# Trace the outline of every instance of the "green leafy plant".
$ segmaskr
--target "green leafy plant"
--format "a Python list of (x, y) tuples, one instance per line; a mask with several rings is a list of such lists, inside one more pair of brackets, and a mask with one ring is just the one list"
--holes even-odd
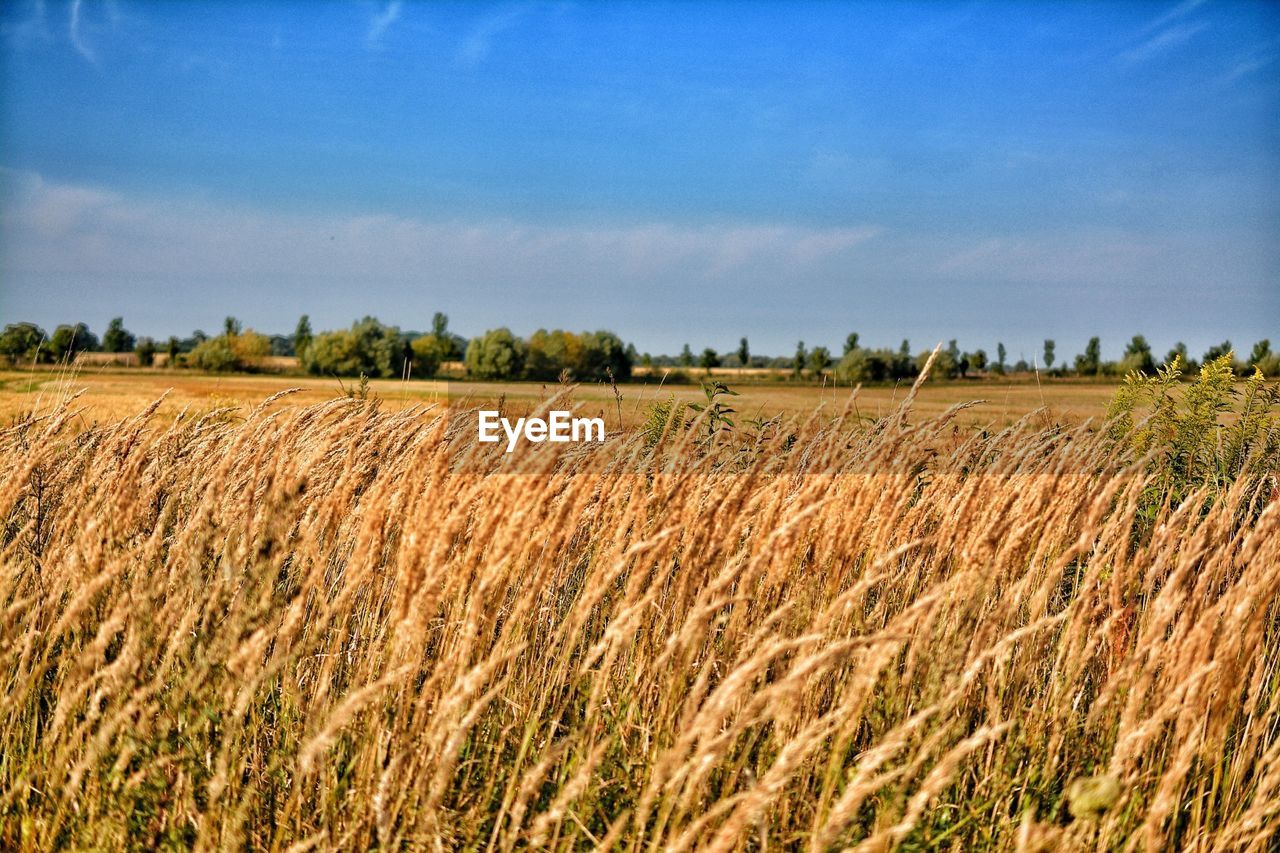
[(704, 412), (702, 442), (710, 442), (718, 435), (735, 429), (734, 420), (729, 416), (736, 413), (735, 409), (725, 403), (721, 398), (728, 396), (738, 396), (738, 392), (733, 391), (723, 382), (715, 381), (703, 384), (703, 391), (706, 398), (706, 403), (689, 404), (688, 409), (700, 414)]
[(1280, 460), (1280, 424), (1275, 411), (1280, 400), (1280, 391), (1258, 369), (1238, 390), (1233, 373), (1233, 353), (1228, 352), (1205, 363), (1195, 380), (1184, 387), (1180, 381), (1183, 363), (1180, 355), (1150, 376), (1138, 371), (1131, 372), (1113, 399), (1108, 410), (1108, 435), (1148, 462), (1150, 478), (1141, 517), (1153, 518), (1162, 503), (1180, 504), (1198, 489), (1206, 489), (1208, 501), (1244, 477), (1274, 487)]

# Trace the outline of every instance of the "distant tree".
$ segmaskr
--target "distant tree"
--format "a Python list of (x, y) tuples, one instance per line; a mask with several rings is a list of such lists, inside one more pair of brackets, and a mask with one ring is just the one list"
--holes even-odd
[(911, 353), (909, 339), (902, 339), (898, 352), (891, 365), (891, 378), (898, 379), (906, 379), (914, 377), (918, 374), (917, 364)]
[(1193, 374), (1197, 372), (1199, 368), (1198, 363), (1189, 356), (1187, 345), (1179, 340), (1167, 354), (1164, 360), (1164, 364), (1170, 364), (1178, 357), (1181, 361), (1183, 374)]
[(999, 374), (1004, 374), (1006, 370), (1007, 352), (1005, 345), (1001, 342), (998, 342), (997, 347), (997, 354), (996, 369)]
[(1267, 360), (1272, 356), (1271, 347), (1269, 339), (1264, 339), (1255, 343), (1253, 347), (1247, 363), (1250, 366), (1256, 366)]
[(426, 378), (436, 375), (444, 361), (448, 360), (452, 353), (452, 342), (446, 337), (440, 337), (433, 332), (417, 337), (410, 344), (413, 362), (413, 371), (419, 378)]
[(821, 376), (827, 369), (831, 365), (832, 361), (829, 350), (825, 347), (817, 346), (809, 353), (808, 364), (811, 371), (815, 376)]
[(519, 377), (524, 369), (525, 351), (525, 344), (505, 327), (488, 331), (482, 336), (473, 339), (467, 344), (466, 365), (469, 374), (481, 379), (510, 379)]
[(74, 325), (61, 325), (56, 328), (48, 343), (48, 348), (52, 357), (56, 360), (71, 362), (79, 352), (98, 350), (99, 343), (97, 338), (84, 323), (78, 323)]
[(693, 366), (694, 356), (688, 343), (685, 343), (679, 357), (679, 365), (686, 368)]
[(414, 352), (411, 339), (402, 336), (400, 342), (400, 351), (396, 360), (398, 368), (398, 376), (402, 379), (409, 379), (412, 375), (414, 360)]
[(836, 366), (834, 374), (837, 381), (851, 383), (883, 382), (890, 377), (895, 359), (895, 354), (890, 350), (877, 350), (873, 351), (862, 348), (855, 348), (844, 355)]
[(1249, 362), (1249, 366), (1262, 372), (1264, 376), (1274, 379), (1280, 376), (1280, 355), (1272, 351), (1269, 340), (1265, 339), (1255, 344), (1252, 350)]
[(149, 367), (153, 365), (157, 349), (155, 341), (150, 337), (143, 337), (138, 340), (135, 351), (140, 366), (145, 367)]
[(168, 340), (166, 349), (167, 357), (166, 366), (171, 368), (176, 367), (180, 350), (180, 342), (176, 336), (170, 336)]
[[(934, 360), (930, 375), (942, 377), (952, 377), (958, 374), (958, 366), (953, 360), (952, 351), (948, 348), (940, 350)], [(932, 351), (926, 350), (917, 355), (912, 366), (912, 375), (917, 375), (922, 371), (932, 355)], [(899, 378), (908, 378), (904, 376)]]
[(946, 375), (951, 376), (955, 376), (960, 374), (960, 363), (962, 359), (962, 354), (960, 350), (956, 339), (951, 339), (945, 351), (950, 363), (950, 368)]
[(641, 365), (647, 369), (651, 369), (654, 365), (654, 361), (652, 356), (649, 352), (645, 352), (642, 356), (640, 361)]
[(224, 335), (228, 337), (232, 337), (240, 334), (242, 330), (242, 326), (239, 320), (233, 316), (227, 316), (224, 320)]
[(1126, 346), (1124, 357), (1120, 366), (1123, 373), (1127, 374), (1135, 371), (1150, 375), (1155, 373), (1155, 364), (1150, 345), (1142, 335), (1135, 335)]
[(135, 337), (124, 328), (122, 317), (116, 317), (110, 321), (102, 339), (102, 350), (111, 353), (122, 353), (131, 352), (135, 346)]
[(750, 349), (747, 337), (741, 337), (737, 353), (740, 366), (744, 368), (750, 366)]
[(972, 366), (975, 370), (982, 371), (986, 370), (988, 363), (988, 356), (984, 349), (977, 349), (972, 355), (970, 359)]
[(1043, 345), (1043, 359), (1046, 369), (1051, 369), (1055, 359), (1055, 353), (1056, 345), (1054, 340), (1050, 339), (1045, 339)]
[(857, 349), (859, 344), (859, 334), (856, 332), (852, 332), (847, 335), (845, 342), (842, 355), (847, 355)]
[(1032, 368), (1024, 358), (1018, 360), (1013, 366), (1013, 371), (1016, 373), (1023, 373), (1027, 372)]
[(720, 366), (720, 359), (716, 351), (711, 348), (705, 348), (702, 353), (699, 360), (699, 366), (705, 369), (709, 375), (712, 369)]
[(1202, 361), (1207, 363), (1235, 351), (1231, 341), (1227, 340), (1220, 344), (1210, 347), (1204, 355)]
[(303, 358), (303, 366), (312, 374), (342, 376), (395, 377), (402, 366), (403, 344), (398, 328), (380, 323), (376, 318), (366, 316), (348, 329), (322, 333), (315, 336)]
[(296, 326), (293, 337), (293, 346), (295, 354), (301, 359), (302, 358), (314, 339), (312, 328), (308, 315), (304, 314), (300, 318)]
[(441, 312), (435, 312), (432, 319), (432, 333), (447, 348), (442, 351), (443, 359), (447, 361), (458, 360), (463, 357), (466, 339), (450, 331), (448, 325), (449, 320), (447, 315)]
[(210, 339), (208, 335), (201, 329), (195, 329), (192, 334), (191, 339), (192, 348)]
[(251, 370), (257, 367), (263, 358), (270, 354), (270, 341), (266, 336), (250, 330), (232, 334), (225, 334), (206, 340), (195, 347), (188, 356), (188, 364), (197, 369), (215, 372), (225, 372)]
[(13, 363), (24, 361), (35, 361), (46, 338), (45, 331), (33, 323), (21, 322), (6, 326), (0, 336), (0, 354)]
[(801, 376), (807, 359), (807, 351), (803, 341), (799, 341), (795, 353), (793, 361), (793, 374), (797, 377)]
[(630, 379), (634, 362), (628, 348), (615, 333), (605, 330), (582, 334), (584, 345), (580, 363), (575, 366), (574, 374), (585, 381), (605, 381), (611, 377), (617, 381), (626, 381)]
[(1078, 375), (1085, 376), (1097, 375), (1101, 369), (1101, 362), (1100, 339), (1092, 336), (1088, 341), (1083, 354), (1076, 356), (1075, 361), (1075, 370)]

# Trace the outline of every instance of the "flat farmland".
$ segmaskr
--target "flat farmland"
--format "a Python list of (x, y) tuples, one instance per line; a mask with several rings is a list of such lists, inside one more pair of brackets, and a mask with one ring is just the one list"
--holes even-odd
[[(76, 393), (77, 416), (87, 424), (130, 416), (163, 397), (158, 416), (173, 416), (184, 409), (195, 415), (225, 407), (252, 408), (270, 396), (286, 389), (301, 389), (275, 405), (301, 405), (333, 399), (354, 388), (353, 380), (306, 376), (275, 375), (207, 374), (185, 371), (114, 368), (83, 368), (68, 374), (45, 369), (0, 371), (0, 416), (6, 424), (31, 411), (47, 411), (60, 400)], [(566, 389), (555, 383), (440, 380), (371, 380), (367, 392), (391, 409), (432, 404), (454, 407), (499, 407), (516, 416), (528, 413), (557, 393), (568, 390), (570, 398), (585, 414), (603, 414), (612, 430), (620, 416), (625, 427), (642, 421), (647, 405), (670, 396), (690, 403), (704, 398), (699, 385), (666, 385), (645, 378), (619, 385), (620, 405), (611, 387), (599, 383), (579, 384)], [(922, 388), (913, 408), (918, 418), (934, 416), (959, 403), (978, 403), (959, 415), (964, 422), (977, 425), (1006, 425), (1041, 409), (1049, 420), (1074, 422), (1103, 415), (1116, 383), (1021, 379), (998, 380), (930, 381)], [(910, 390), (907, 384), (862, 387), (855, 396), (850, 386), (760, 380), (756, 377), (715, 376), (741, 395), (729, 401), (742, 417), (807, 416), (816, 412), (837, 415), (846, 408), (864, 417), (876, 417), (892, 411)]]

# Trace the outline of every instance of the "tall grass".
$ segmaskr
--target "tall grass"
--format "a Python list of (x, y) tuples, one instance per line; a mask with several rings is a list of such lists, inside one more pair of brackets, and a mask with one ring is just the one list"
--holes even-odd
[(70, 405), (0, 432), (0, 676), (0, 847), (11, 849), (162, 847), (293, 849), (656, 849), (1117, 848), (1274, 849), (1280, 818), (1280, 513), (1272, 479), (1246, 478), (1158, 505), (1135, 538), (1135, 515), (1149, 509), (1153, 468), (1097, 429), (1021, 424), (994, 434), (959, 429), (946, 417), (914, 424), (905, 410), (871, 426), (837, 415), (761, 431), (742, 448), (705, 440), (697, 429), (615, 435), (601, 450), (550, 444), (519, 455), (476, 444), (468, 417), (349, 400), (157, 422), (153, 409), (118, 423), (71, 431)]

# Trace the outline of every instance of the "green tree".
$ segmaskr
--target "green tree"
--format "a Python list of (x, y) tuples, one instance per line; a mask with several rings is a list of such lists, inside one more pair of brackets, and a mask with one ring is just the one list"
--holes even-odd
[(980, 371), (986, 370), (988, 363), (988, 356), (984, 349), (978, 349), (972, 354), (971, 363), (974, 369)]
[(1045, 339), (1043, 345), (1043, 361), (1046, 369), (1051, 369), (1055, 359), (1056, 342), (1051, 339)]
[(869, 350), (859, 347), (845, 354), (835, 368), (834, 374), (837, 381), (851, 383), (883, 382), (892, 374), (895, 355), (891, 350)]
[(308, 315), (304, 314), (300, 318), (296, 326), (293, 337), (293, 344), (295, 355), (301, 360), (304, 356), (306, 351), (310, 346), (314, 339), (312, 328)]
[(442, 363), (446, 360), (450, 350), (449, 343), (440, 339), (433, 332), (412, 340), (411, 351), (413, 355), (413, 369), (416, 375), (424, 378), (436, 375)]
[(1272, 355), (1270, 343), (1269, 339), (1264, 339), (1255, 343), (1253, 347), (1247, 363), (1250, 366), (1256, 366), (1269, 359)]
[(685, 343), (679, 357), (679, 365), (687, 369), (693, 365), (694, 358), (689, 343)]
[(817, 346), (809, 353), (808, 362), (809, 367), (814, 376), (821, 376), (827, 369), (831, 365), (832, 361), (829, 350), (825, 347)]
[(737, 353), (740, 366), (746, 368), (750, 366), (750, 349), (747, 337), (741, 337)]
[(996, 369), (998, 373), (1003, 375), (1006, 371), (1007, 353), (1006, 347), (1002, 342), (998, 342), (997, 347), (997, 354)]
[(1207, 350), (1203, 357), (1202, 361), (1206, 364), (1210, 362), (1219, 360), (1223, 356), (1234, 352), (1234, 348), (1232, 344), (1229, 340), (1225, 340), (1220, 344), (1212, 346)]
[(207, 340), (197, 345), (188, 356), (188, 363), (197, 369), (215, 372), (246, 371), (256, 368), (261, 360), (270, 354), (270, 342), (267, 336), (248, 330), (231, 335), (225, 334)]
[(342, 376), (395, 377), (402, 365), (403, 343), (398, 328), (382, 324), (375, 318), (367, 316), (352, 325), (349, 329), (323, 333), (315, 336), (303, 360), (303, 366), (312, 374)]
[(224, 335), (229, 338), (239, 335), (242, 331), (242, 326), (239, 320), (233, 316), (227, 316), (224, 320)]
[(797, 377), (801, 377), (807, 358), (807, 351), (803, 341), (799, 341), (795, 353), (793, 360), (793, 374)]
[(1164, 364), (1169, 365), (1173, 364), (1175, 358), (1179, 360), (1181, 365), (1181, 372), (1184, 374), (1193, 374), (1197, 372), (1199, 368), (1198, 362), (1188, 356), (1188, 348), (1184, 342), (1179, 341), (1174, 346), (1167, 354), (1164, 360)]
[(70, 362), (80, 352), (97, 350), (99, 344), (98, 339), (83, 322), (73, 325), (61, 325), (56, 328), (49, 341), (48, 347), (53, 358), (60, 361), (64, 360)]
[(891, 365), (891, 377), (897, 379), (904, 379), (914, 377), (919, 372), (916, 363), (911, 353), (909, 339), (903, 339), (897, 354)]
[(852, 332), (847, 335), (845, 342), (842, 355), (846, 356), (858, 348), (859, 342), (859, 334), (856, 332)]
[(473, 339), (468, 343), (466, 355), (466, 366), (469, 374), (479, 379), (509, 379), (518, 378), (524, 369), (525, 347), (523, 342), (504, 327), (488, 331), (482, 336)]
[(1124, 357), (1121, 363), (1121, 369), (1123, 373), (1128, 374), (1136, 371), (1148, 375), (1153, 375), (1155, 371), (1155, 361), (1149, 344), (1143, 335), (1135, 335), (1126, 346)]
[(618, 382), (629, 380), (631, 374), (633, 363), (626, 346), (616, 334), (605, 330), (599, 330), (581, 335), (583, 345), (579, 363), (570, 366), (575, 377), (584, 381), (605, 381), (611, 377)]
[(951, 339), (945, 351), (949, 362), (949, 369), (944, 373), (940, 370), (938, 371), (939, 375), (945, 375), (949, 377), (954, 377), (960, 373), (960, 363), (962, 359), (962, 354), (960, 350), (956, 339)]
[(0, 335), (0, 354), (13, 363), (21, 361), (34, 361), (38, 356), (42, 345), (46, 339), (46, 333), (40, 327), (28, 322), (7, 325)]
[(177, 366), (180, 349), (180, 342), (176, 336), (170, 336), (168, 340), (166, 349), (167, 357), (166, 366), (171, 368)]
[(155, 356), (157, 349), (155, 342), (152, 338), (144, 336), (138, 340), (135, 351), (140, 366), (145, 367), (149, 367), (153, 365)]
[(1096, 336), (1090, 338), (1083, 354), (1076, 356), (1075, 361), (1075, 370), (1078, 375), (1085, 376), (1091, 376), (1099, 374), (1101, 367), (1100, 339)]
[(135, 337), (124, 328), (122, 317), (115, 317), (109, 323), (107, 329), (103, 336), (102, 343), (103, 351), (111, 353), (122, 353), (131, 352), (135, 346)]
[(705, 348), (702, 353), (699, 360), (699, 366), (705, 369), (709, 375), (713, 368), (719, 367), (720, 361), (718, 354), (713, 348)]

